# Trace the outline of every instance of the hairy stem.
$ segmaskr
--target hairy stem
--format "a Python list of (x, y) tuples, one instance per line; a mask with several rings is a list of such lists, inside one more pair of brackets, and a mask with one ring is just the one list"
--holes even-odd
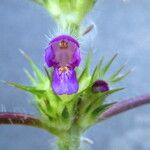
[(79, 150), (80, 144), (80, 132), (77, 126), (72, 126), (70, 130), (63, 135), (62, 134), (61, 138), (59, 138), (57, 143), (58, 145), (58, 149), (61, 150)]
[(0, 125), (6, 124), (9, 125), (22, 125), (31, 126), (39, 128), (46, 128), (42, 125), (44, 125), (40, 119), (35, 117), (31, 115), (20, 113), (5, 112), (1, 112), (0, 115)]
[(104, 120), (111, 117), (126, 111), (137, 107), (139, 106), (143, 106), (142, 105), (150, 103), (150, 94), (148, 95), (138, 96), (136, 97), (125, 100), (124, 100), (113, 105), (111, 106), (113, 107), (111, 107), (101, 114), (98, 120), (99, 121)]
[(0, 125), (18, 125), (29, 126), (43, 129), (51, 133), (56, 136), (60, 136), (60, 131), (56, 130), (55, 127), (50, 127), (47, 123), (43, 121), (39, 118), (28, 114), (19, 113), (7, 112), (0, 112)]

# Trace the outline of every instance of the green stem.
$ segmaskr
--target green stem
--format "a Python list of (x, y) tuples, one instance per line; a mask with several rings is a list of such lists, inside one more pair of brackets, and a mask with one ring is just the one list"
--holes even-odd
[(59, 150), (79, 150), (80, 144), (80, 130), (77, 128), (79, 127), (73, 126), (68, 132), (63, 134), (58, 140), (58, 146)]

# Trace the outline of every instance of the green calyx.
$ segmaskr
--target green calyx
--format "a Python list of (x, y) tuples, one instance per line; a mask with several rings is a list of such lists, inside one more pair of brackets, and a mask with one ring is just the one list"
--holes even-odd
[(100, 115), (114, 103), (105, 103), (107, 97), (112, 94), (123, 89), (124, 88), (112, 89), (105, 92), (94, 93), (92, 90), (92, 86), (95, 81), (99, 79), (104, 80), (110, 85), (120, 81), (129, 73), (125, 73), (124, 75), (119, 75), (123, 68), (123, 67), (116, 71), (112, 76), (107, 79), (105, 77), (106, 74), (117, 55), (116, 55), (105, 65), (103, 65), (103, 57), (95, 68), (92, 74), (90, 72), (90, 67), (91, 51), (89, 52), (85, 66), (82, 71), (78, 71), (78, 79), (80, 88), (78, 92), (72, 95), (59, 95), (55, 94), (51, 88), (51, 72), (45, 68), (45, 74), (42, 73), (25, 52), (21, 51), (31, 65), (34, 72), (35, 76), (33, 76), (25, 69), (26, 76), (27, 75), (31, 82), (31, 86), (27, 86), (11, 82), (7, 83), (12, 86), (13, 86), (30, 93), (34, 96), (35, 104), (41, 115), (41, 118), (47, 127), (50, 132), (61, 138), (65, 135), (70, 133), (72, 131), (72, 127), (78, 128), (78, 134), (80, 134), (93, 125), (97, 123)]
[(97, 0), (31, 0), (39, 4), (45, 8), (59, 25), (63, 28), (65, 29), (69, 27), (73, 29), (79, 30), (79, 27), (84, 18), (93, 7), (96, 1)]

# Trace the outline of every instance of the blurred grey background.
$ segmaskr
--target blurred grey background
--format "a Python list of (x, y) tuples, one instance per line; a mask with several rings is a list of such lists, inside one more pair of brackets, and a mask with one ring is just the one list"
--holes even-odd
[[(110, 72), (111, 73), (117, 69), (123, 63), (127, 62), (126, 70), (134, 68), (134, 70), (127, 78), (114, 87), (126, 87), (126, 89), (110, 98), (111, 101), (122, 100), (134, 96), (150, 92), (150, 9), (150, 0), (98, 0), (94, 8), (86, 18), (83, 24), (87, 25), (94, 21), (96, 27), (94, 31), (86, 37), (83, 49), (84, 53), (90, 45), (94, 50), (94, 58), (93, 65), (99, 60), (100, 56), (104, 55), (107, 61), (114, 53), (118, 52), (119, 56), (115, 62)], [(20, 53), (18, 49), (21, 48), (29, 54), (40, 68), (42, 69), (43, 63), (43, 52), (47, 42), (45, 35), (50, 31), (55, 31), (55, 24), (44, 9), (28, 0), (0, 0), (0, 80), (10, 81), (14, 81), (19, 83), (28, 84), (28, 80), (23, 72), (23, 68), (31, 69), (28, 63)], [(85, 135), (94, 141), (94, 145), (89, 146), (85, 149), (100, 150), (150, 150), (150, 106), (148, 105), (117, 116), (95, 126), (88, 131)], [(51, 150), (50, 145), (54, 142), (54, 138), (46, 132), (42, 130), (29, 127), (15, 126), (0, 126), (0, 150)], [(30, 96), (28, 94), (13, 88), (7, 86), (1, 83), (0, 86), (0, 111), (5, 111), (22, 112), (37, 115), (37, 114)]]

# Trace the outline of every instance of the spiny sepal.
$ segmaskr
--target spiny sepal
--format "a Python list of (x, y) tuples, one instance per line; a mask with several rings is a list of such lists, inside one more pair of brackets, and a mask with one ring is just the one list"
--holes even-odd
[[(114, 73), (114, 74), (107, 78), (105, 76), (117, 55), (114, 55), (110, 61), (105, 65), (103, 65), (104, 61), (104, 58), (101, 58), (98, 64), (95, 68), (91, 74), (90, 72), (91, 56), (92, 52), (90, 50), (87, 59), (85, 63), (85, 66), (78, 76), (78, 80), (80, 88), (78, 92), (74, 94), (70, 95), (58, 95), (54, 93), (51, 87), (52, 78), (51, 77), (51, 70), (44, 68), (45, 74), (35, 65), (31, 59), (26, 53), (21, 50), (22, 54), (23, 54), (30, 64), (34, 72), (34, 76), (25, 69), (25, 72), (31, 82), (31, 86), (27, 86), (19, 84), (12, 82), (8, 82), (8, 84), (15, 87), (33, 94), (36, 106), (40, 113), (42, 119), (49, 128), (51, 132), (57, 134), (57, 136), (61, 136), (61, 133), (69, 132), (73, 125), (78, 126), (81, 132), (92, 126), (94, 124), (96, 124), (100, 114), (113, 105), (113, 103), (105, 103), (107, 97), (118, 91), (123, 90), (123, 88), (111, 89), (110, 85), (114, 83), (118, 82), (124, 78), (128, 73), (120, 76), (120, 72), (122, 71), (124, 67), (122, 67)], [(106, 82), (109, 86), (108, 90), (104, 91), (93, 91), (94, 82), (98, 80), (102, 80)]]

